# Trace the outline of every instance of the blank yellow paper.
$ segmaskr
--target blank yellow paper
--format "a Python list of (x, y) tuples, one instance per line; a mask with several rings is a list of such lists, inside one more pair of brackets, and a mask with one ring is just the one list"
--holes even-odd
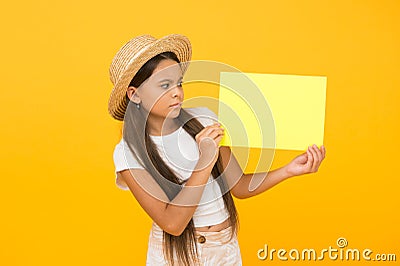
[(326, 88), (327, 78), (322, 76), (309, 76), (274, 74), (263, 74), (232, 72), (221, 72), (220, 77), (219, 105), (218, 118), (225, 129), (226, 134), (219, 144), (223, 146), (237, 146), (255, 148), (272, 148), (286, 150), (306, 150), (309, 145), (315, 144), (319, 146), (323, 144), (325, 114)]

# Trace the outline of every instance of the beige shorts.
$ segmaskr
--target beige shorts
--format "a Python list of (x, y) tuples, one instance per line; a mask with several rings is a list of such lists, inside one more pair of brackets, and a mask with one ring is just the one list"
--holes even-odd
[[(229, 241), (231, 227), (229, 227), (218, 232), (205, 232), (195, 231), (196, 235), (200, 265), (242, 265), (240, 249), (238, 243), (237, 237), (235, 234)], [(149, 239), (146, 265), (168, 265), (167, 261), (164, 257), (163, 250), (163, 230), (156, 224), (154, 222), (150, 232)], [(177, 261), (174, 265), (179, 265)]]

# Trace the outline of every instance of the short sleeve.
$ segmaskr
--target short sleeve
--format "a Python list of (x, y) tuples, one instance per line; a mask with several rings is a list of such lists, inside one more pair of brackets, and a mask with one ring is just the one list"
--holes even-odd
[(115, 168), (116, 184), (120, 189), (127, 190), (129, 189), (124, 181), (120, 180), (117, 176), (117, 172), (127, 169), (136, 168), (144, 169), (136, 159), (132, 153), (128, 146), (122, 138), (121, 140), (115, 147), (113, 155), (114, 164)]
[(194, 108), (189, 108), (185, 110), (187, 111), (193, 115), (203, 126), (208, 126), (218, 122), (218, 117), (213, 111), (206, 107), (198, 107)]

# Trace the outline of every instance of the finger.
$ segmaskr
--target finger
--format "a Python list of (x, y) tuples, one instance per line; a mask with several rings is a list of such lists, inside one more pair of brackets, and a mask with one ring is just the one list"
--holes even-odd
[(314, 157), (315, 155), (314, 162), (314, 171), (317, 172), (321, 161), (322, 155), (318, 148), (319, 147), (315, 144), (311, 147), (312, 149), (313, 152), (314, 150)]
[(215, 130), (216, 128), (212, 126), (207, 126), (209, 127), (205, 127), (199, 134), (202, 136), (209, 136), (211, 132)]
[(317, 145), (314, 146), (314, 150), (315, 150), (318, 157), (318, 160), (316, 166), (315, 171), (318, 171), (319, 168), (323, 159), (323, 154), (321, 150), (319, 149)]
[(219, 144), (222, 139), (223, 135), (221, 135), (215, 139), (215, 141), (217, 145), (218, 147), (219, 145)]
[(308, 146), (307, 153), (308, 157), (307, 164), (307, 169), (309, 169), (311, 171), (313, 163), (313, 157), (311, 153), (310, 149)]
[(305, 152), (303, 153), (296, 158), (296, 161), (301, 164), (303, 164), (303, 165), (307, 163), (308, 157), (308, 156), (307, 152)]
[(219, 123), (215, 123), (212, 125), (210, 125), (203, 128), (195, 137), (196, 141), (200, 138), (201, 138), (205, 135), (209, 135), (211, 131), (218, 128), (223, 130), (225, 129), (221, 128)]
[(217, 123), (214, 123), (210, 125), (206, 126), (209, 127), (220, 127), (221, 125), (222, 124), (215, 122)]
[(318, 165), (322, 160), (322, 152), (321, 152), (316, 144), (315, 145), (314, 143), (313, 148), (315, 151), (317, 155)]
[(313, 173), (316, 170), (318, 157), (316, 154), (315, 150), (311, 147), (309, 147), (309, 149), (312, 155), (313, 159), (312, 167), (311, 168)]
[(215, 130), (211, 132), (210, 133), (208, 136), (213, 138), (214, 139), (221, 135), (222, 135), (225, 133), (221, 130)]
[(326, 150), (324, 144), (323, 146), (322, 144), (321, 149), (323, 156), (324, 159), (326, 155)]
[(221, 133), (225, 131), (221, 128), (217, 127), (211, 127), (209, 130), (205, 131), (205, 134), (210, 136), (211, 135), (216, 133), (219, 134), (223, 134)]
[(208, 131), (206, 130), (221, 129), (221, 125), (218, 123), (214, 123), (214, 124), (207, 126), (202, 130)]

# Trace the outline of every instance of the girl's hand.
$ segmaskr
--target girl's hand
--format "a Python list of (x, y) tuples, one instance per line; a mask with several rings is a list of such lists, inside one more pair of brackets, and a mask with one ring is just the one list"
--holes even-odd
[(199, 160), (197, 166), (197, 170), (203, 169), (205, 167), (213, 167), (218, 158), (219, 152), (219, 144), (221, 140), (224, 135), (224, 129), (220, 127), (220, 123), (215, 123), (212, 125), (207, 126), (196, 135), (195, 138), (199, 148), (200, 154)]
[(322, 145), (320, 149), (314, 144), (313, 146), (309, 147), (306, 152), (294, 158), (290, 163), (285, 166), (286, 171), (289, 176), (294, 176), (306, 174), (313, 173), (317, 172), (319, 167), (321, 163), (325, 157), (326, 151), (325, 147)]

